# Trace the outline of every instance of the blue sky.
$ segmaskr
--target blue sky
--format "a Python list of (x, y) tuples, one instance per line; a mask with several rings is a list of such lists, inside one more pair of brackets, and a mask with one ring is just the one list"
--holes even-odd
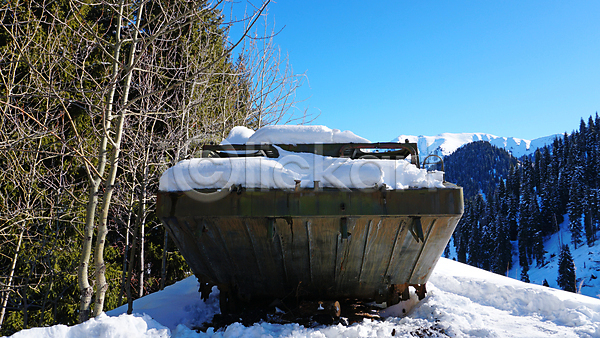
[(576, 130), (581, 118), (586, 119), (600, 110), (600, 1), (346, 1), (280, 0), (269, 4), (268, 20), (276, 30), (282, 29), (274, 41), (287, 54), (295, 73), (306, 73), (307, 81), (297, 93), (297, 99), (305, 99), (297, 106), (319, 116), (314, 123), (354, 132), (373, 141), (388, 141), (401, 134), (433, 136), (445, 132), (479, 132), (529, 139)]

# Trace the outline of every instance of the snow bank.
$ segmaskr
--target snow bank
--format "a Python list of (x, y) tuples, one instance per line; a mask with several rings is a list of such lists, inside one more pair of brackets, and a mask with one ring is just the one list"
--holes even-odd
[(116, 317), (110, 317), (105, 314), (99, 316), (91, 319), (83, 323), (70, 327), (63, 325), (56, 325), (51, 327), (41, 328), (34, 328), (17, 332), (11, 338), (76, 338), (83, 337), (114, 338), (162, 338), (171, 337), (170, 330), (154, 320), (149, 316), (145, 314), (127, 315), (123, 315)]
[[(240, 185), (249, 188), (274, 189), (293, 189), (298, 179), (301, 188), (314, 188), (314, 181), (319, 181), (321, 186), (341, 189), (368, 188), (385, 185), (390, 189), (425, 188), (443, 188), (443, 175), (437, 172), (429, 173), (424, 169), (420, 169), (404, 160), (351, 159), (322, 156), (313, 154), (289, 152), (278, 148), (281, 157), (276, 159), (260, 157), (198, 158), (182, 161), (165, 172), (160, 179), (160, 191), (186, 191), (194, 189), (217, 189)], [(322, 126), (267, 126), (255, 132), (245, 127), (235, 127), (223, 143), (260, 143), (283, 144), (345, 142), (369, 142), (349, 131), (342, 132)]]
[(507, 336), (530, 337), (600, 337), (600, 300), (581, 295), (523, 282), (489, 272), (447, 259), (441, 258), (428, 283), (431, 298), (415, 309), (415, 316), (431, 316), (427, 313), (435, 313), (437, 319), (449, 323), (457, 323), (463, 334), (470, 336), (501, 337)]
[(350, 337), (391, 337), (393, 332), (395, 337), (595, 337), (600, 337), (600, 300), (555, 289), (525, 283), (446, 259), (440, 258), (428, 283), (428, 293), (426, 298), (415, 306), (405, 317), (392, 316), (381, 322), (368, 320), (349, 326), (336, 325), (308, 328), (295, 324), (282, 325), (265, 323), (258, 323), (246, 328), (238, 322), (218, 331), (196, 332), (193, 328), (210, 319), (218, 310), (218, 291), (215, 287), (207, 302), (200, 300), (197, 279), (192, 276), (161, 291), (134, 301), (134, 315), (122, 315), (124, 307), (108, 312), (116, 317), (103, 316), (72, 327), (62, 325), (20, 331), (12, 337), (19, 338), (42, 337), (54, 338), (71, 337), (190, 337)]
[[(180, 324), (190, 327), (198, 326), (218, 312), (219, 306), (217, 301), (205, 303), (200, 299), (198, 291), (199, 285), (195, 277), (189, 277), (175, 284), (165, 287), (162, 291), (151, 294), (134, 301), (134, 313), (145, 314), (151, 317), (159, 320), (161, 324), (169, 328), (174, 329)], [(107, 312), (108, 316), (120, 316), (127, 312), (128, 305), (127, 304)], [(215, 287), (213, 291), (218, 294), (218, 289)], [(197, 319), (201, 320), (199, 323)]]

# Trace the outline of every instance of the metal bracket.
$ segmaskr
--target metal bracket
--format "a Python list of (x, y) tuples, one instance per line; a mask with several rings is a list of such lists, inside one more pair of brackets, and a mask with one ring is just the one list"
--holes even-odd
[(421, 218), (422, 217), (411, 217), (412, 221), (409, 230), (417, 243), (424, 242), (424, 235), (422, 227)]
[[(440, 155), (433, 154), (431, 154), (426, 157), (425, 158), (423, 161), (422, 167), (426, 169), (428, 168), (426, 166), (430, 164), (436, 164), (440, 163), (441, 165), (441, 171), (445, 171), (444, 168), (444, 163), (442, 157), (438, 156)], [(430, 163), (427, 162), (430, 157), (435, 157), (439, 159), (439, 161), (438, 162)]]

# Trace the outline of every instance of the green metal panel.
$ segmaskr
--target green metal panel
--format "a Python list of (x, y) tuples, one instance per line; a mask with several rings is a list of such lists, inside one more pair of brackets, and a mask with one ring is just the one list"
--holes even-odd
[(411, 215), (415, 216), (426, 215), (462, 215), (463, 209), (462, 188), (447, 184), (447, 188), (439, 189), (371, 190), (373, 191), (326, 189), (317, 191), (310, 189), (298, 191), (274, 190), (243, 190), (237, 193), (229, 193), (219, 200), (212, 202), (202, 202), (202, 192), (194, 190), (183, 192), (159, 192), (158, 196), (157, 211), (159, 215), (190, 216), (211, 216), (215, 217), (226, 216), (267, 217), (335, 216), (345, 215), (350, 216), (362, 216), (373, 215), (390, 216)]

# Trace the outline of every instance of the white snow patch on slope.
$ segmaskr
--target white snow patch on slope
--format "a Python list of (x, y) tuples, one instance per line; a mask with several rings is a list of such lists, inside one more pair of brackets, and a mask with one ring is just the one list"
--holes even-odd
[(552, 143), (555, 138), (562, 136), (558, 134), (532, 140), (528, 140), (510, 137), (501, 137), (489, 134), (481, 133), (443, 133), (436, 136), (426, 136), (400, 135), (392, 142), (403, 142), (408, 139), (410, 142), (417, 143), (419, 149), (420, 157), (423, 158), (431, 154), (442, 156), (449, 155), (465, 144), (478, 141), (486, 141), (499, 148), (503, 148), (516, 157), (531, 154), (537, 149)]
[[(584, 236), (583, 240), (584, 242), (575, 249), (571, 241), (571, 233), (569, 229), (569, 222), (568, 215), (564, 215), (564, 220), (559, 226), (559, 231), (548, 238), (544, 243), (544, 249), (546, 252), (544, 259), (545, 263), (543, 266), (537, 266), (534, 260), (529, 268), (528, 274), (531, 282), (541, 285), (545, 279), (551, 288), (559, 288), (557, 283), (558, 273), (558, 264), (560, 251), (563, 244), (569, 245), (576, 271), (576, 285), (579, 289), (580, 293), (591, 297), (600, 298), (600, 241), (596, 241), (593, 246), (588, 246)], [(521, 273), (518, 256), (517, 243), (515, 240), (513, 254), (513, 265), (507, 276), (514, 278), (519, 280)]]

